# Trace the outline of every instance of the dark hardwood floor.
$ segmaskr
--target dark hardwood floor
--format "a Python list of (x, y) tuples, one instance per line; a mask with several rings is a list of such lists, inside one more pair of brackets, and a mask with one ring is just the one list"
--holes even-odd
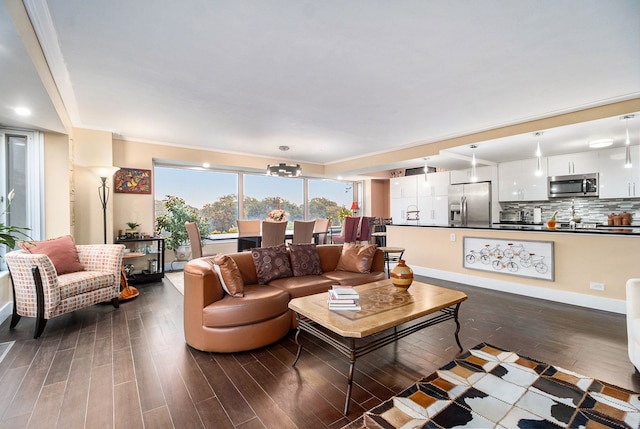
[[(0, 343), (16, 341), (0, 364), (0, 428), (172, 428), (339, 428), (454, 358), (458, 352), (453, 333), (455, 326), (453, 320), (421, 331), (358, 360), (349, 416), (342, 416), (348, 361), (325, 344), (302, 334), (303, 353), (295, 369), (290, 366), (296, 350), (293, 333), (273, 346), (245, 353), (227, 354), (202, 353), (185, 346), (182, 328), (182, 295), (166, 281), (139, 286), (140, 296), (115, 310), (111, 305), (99, 305), (50, 320), (41, 339), (33, 340), (34, 319), (23, 318), (15, 330), (9, 330), (9, 319), (0, 325)], [(465, 349), (486, 342), (639, 392), (640, 380), (627, 357), (625, 316), (428, 279), (419, 279), (464, 291), (470, 298), (462, 304), (460, 339)]]

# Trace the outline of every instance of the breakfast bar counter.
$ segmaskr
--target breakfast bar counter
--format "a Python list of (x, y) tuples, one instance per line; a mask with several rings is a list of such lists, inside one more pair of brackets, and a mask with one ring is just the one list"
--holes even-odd
[[(640, 227), (633, 225), (628, 227), (562, 228), (551, 230), (541, 225), (507, 225), (503, 224), (458, 226), (423, 225), (416, 223), (387, 225), (387, 245), (405, 247), (403, 258), (415, 274), (539, 298), (620, 313), (625, 313), (625, 283), (630, 278), (640, 278), (640, 266), (637, 262), (640, 252)], [(465, 243), (502, 243), (502, 250), (509, 245), (529, 249), (542, 244), (551, 251), (544, 261), (554, 273), (543, 278), (539, 276), (524, 277), (522, 264), (518, 272), (509, 271), (508, 267), (494, 270), (478, 264), (469, 264), (465, 258), (470, 249), (465, 249)]]

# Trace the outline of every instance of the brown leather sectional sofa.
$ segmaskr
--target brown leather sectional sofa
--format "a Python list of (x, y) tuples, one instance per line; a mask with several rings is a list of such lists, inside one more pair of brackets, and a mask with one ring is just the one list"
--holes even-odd
[(295, 325), (295, 315), (288, 307), (289, 299), (327, 291), (334, 284), (355, 285), (385, 279), (384, 266), (384, 253), (377, 249), (373, 259), (370, 273), (359, 273), (347, 271), (336, 271), (342, 250), (342, 245), (317, 245), (323, 274), (274, 279), (266, 285), (258, 284), (257, 275), (251, 252), (234, 253), (229, 255), (236, 263), (240, 271), (244, 284), (244, 297), (233, 297), (225, 292), (213, 267), (213, 257), (204, 257), (192, 260), (186, 264), (184, 271), (184, 331), (187, 344), (199, 350), (214, 352), (236, 352), (258, 348), (275, 342), (284, 337)]

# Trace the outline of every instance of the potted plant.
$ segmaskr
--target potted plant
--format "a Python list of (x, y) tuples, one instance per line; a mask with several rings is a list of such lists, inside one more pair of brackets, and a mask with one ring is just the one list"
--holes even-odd
[[(6, 225), (0, 221), (0, 244), (5, 245), (10, 250), (14, 249), (16, 245), (16, 242), (22, 240), (29, 241), (30, 239), (26, 232), (30, 228)], [(0, 213), (0, 217), (7, 213), (15, 196), (14, 190), (11, 190), (8, 196), (8, 201), (4, 210)]]
[(126, 236), (129, 238), (137, 238), (136, 235), (136, 230), (140, 224), (136, 222), (127, 222), (128, 229), (126, 231)]
[(201, 237), (205, 237), (210, 233), (208, 220), (200, 216), (196, 209), (186, 204), (184, 199), (174, 196), (168, 195), (163, 202), (165, 213), (156, 217), (156, 229), (165, 239), (166, 248), (175, 252), (177, 260), (187, 260), (191, 254), (190, 249), (186, 245), (189, 239), (185, 226), (185, 222), (197, 222)]
[(348, 216), (352, 216), (353, 214), (353, 212), (345, 207), (343, 206), (339, 212), (338, 213), (338, 219), (340, 223), (344, 222), (344, 219)]

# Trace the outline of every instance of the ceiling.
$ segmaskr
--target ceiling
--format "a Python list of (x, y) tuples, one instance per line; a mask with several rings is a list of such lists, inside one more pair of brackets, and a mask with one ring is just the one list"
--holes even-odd
[[(66, 114), (73, 127), (112, 131), (118, 138), (279, 158), (278, 146), (290, 145), (285, 160), (327, 165), (373, 153), (383, 153), (565, 113), (640, 97), (640, 0), (507, 1), (424, 0), (331, 2), (316, 0), (181, 1), (117, 0), (94, 2), (83, 0), (24, 0), (24, 4), (37, 35)], [(0, 124), (65, 133), (65, 120), (24, 47), (25, 35), (12, 12), (16, 0), (5, 0), (0, 6), (0, 95)], [(546, 131), (539, 141), (545, 155), (570, 152), (599, 136), (614, 137), (620, 145), (625, 123), (616, 117)], [(528, 133), (478, 145), (476, 156), (493, 162), (534, 156), (536, 138)], [(439, 156), (430, 158), (430, 165), (459, 169), (460, 158)], [(416, 159), (375, 166), (380, 170), (415, 165)], [(11, 108), (25, 105), (34, 112), (29, 118), (18, 118)], [(637, 145), (640, 115), (629, 123)], [(470, 149), (465, 146), (450, 151), (470, 157)]]

